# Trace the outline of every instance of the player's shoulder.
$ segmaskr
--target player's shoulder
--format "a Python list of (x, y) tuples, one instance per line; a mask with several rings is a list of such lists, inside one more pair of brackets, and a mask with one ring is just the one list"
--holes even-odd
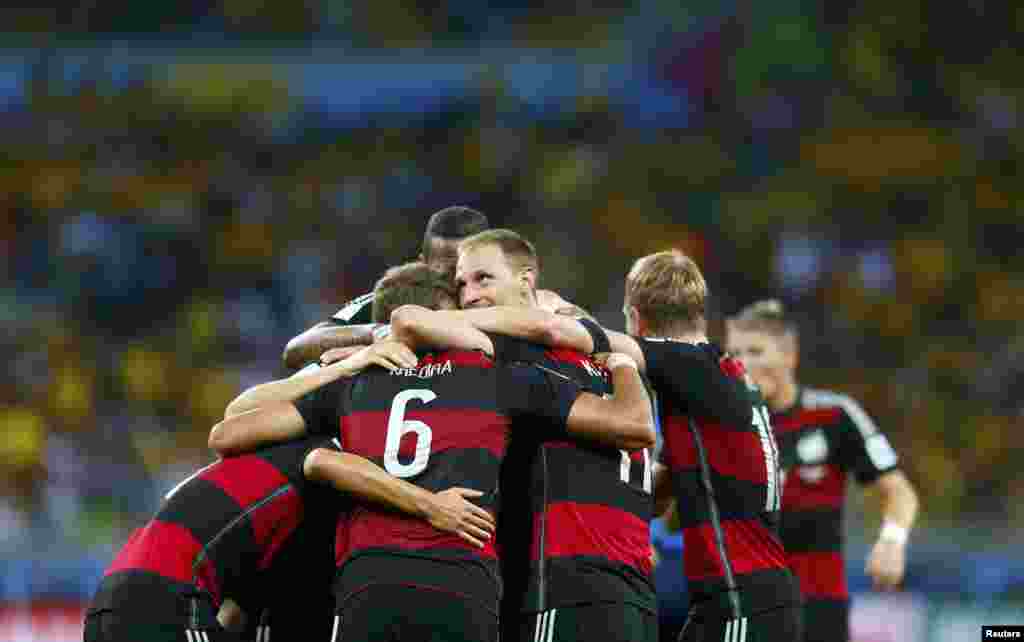
[(805, 408), (814, 410), (825, 409), (834, 409), (840, 411), (865, 438), (879, 431), (874, 423), (858, 402), (848, 394), (819, 388), (802, 388), (800, 403)]
[(360, 318), (369, 315), (374, 299), (374, 295), (372, 291), (356, 297), (348, 302), (332, 316), (333, 320), (344, 323), (351, 323), (356, 321)]

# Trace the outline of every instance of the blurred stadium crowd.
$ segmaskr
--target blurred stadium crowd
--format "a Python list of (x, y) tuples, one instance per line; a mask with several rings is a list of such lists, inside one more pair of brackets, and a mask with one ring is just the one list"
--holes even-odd
[(1024, 447), (1024, 231), (1022, 216), (1021, 52), (1010, 43), (1024, 27), (1024, 12), (1002, 3), (806, 2), (586, 3), (570, 16), (528, 2), (452, 3), (441, 13), (411, 1), (264, 3), (222, 0), (205, 14), (188, 2), (98, 2), (89, 10), (1, 9), (0, 18), (13, 33), (0, 53), (0, 203), (2, 349), (7, 363), (0, 384), (0, 552), (108, 550), (152, 512), (163, 492), (209, 458), (205, 435), (240, 388), (282, 373), (279, 356), (286, 340), (366, 290), (386, 267), (415, 255), (425, 219), (439, 207), (464, 202), (537, 241), (547, 286), (584, 305), (611, 327), (621, 327), (622, 278), (632, 258), (674, 245), (695, 256), (709, 278), (719, 315), (765, 295), (783, 298), (803, 322), (803, 378), (855, 395), (890, 435), (921, 495), (923, 532), (965, 523), (985, 526), (984, 546), (1018, 546), (1024, 527), (1024, 475), (1017, 455)]

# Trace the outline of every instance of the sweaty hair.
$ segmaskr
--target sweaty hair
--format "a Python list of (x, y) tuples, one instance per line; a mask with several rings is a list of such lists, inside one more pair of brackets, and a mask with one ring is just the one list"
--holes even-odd
[(447, 276), (432, 269), (422, 262), (412, 262), (388, 269), (378, 281), (374, 289), (373, 320), (377, 323), (389, 323), (392, 312), (403, 305), (410, 304), (437, 310), (446, 302), (454, 303), (458, 298), (451, 280)]
[(424, 258), (430, 258), (431, 240), (437, 238), (447, 240), (459, 240), (485, 230), (489, 229), (489, 220), (482, 212), (466, 206), (451, 206), (435, 212), (430, 218), (427, 224), (423, 240), (422, 252)]
[(783, 305), (780, 301), (774, 299), (757, 301), (750, 304), (741, 309), (737, 314), (727, 319), (727, 326), (743, 331), (763, 332), (778, 337), (790, 337), (795, 340), (798, 336), (798, 330), (796, 324), (789, 318)]
[(539, 278), (539, 259), (533, 245), (519, 234), (511, 230), (498, 228), (477, 233), (463, 240), (459, 245), (459, 254), (478, 248), (489, 245), (497, 246), (511, 266), (516, 270), (530, 267)]
[(704, 323), (707, 288), (704, 278), (695, 262), (680, 251), (672, 249), (642, 257), (635, 262), (626, 279), (626, 302), (636, 308), (653, 334), (667, 336), (689, 332), (701, 329)]

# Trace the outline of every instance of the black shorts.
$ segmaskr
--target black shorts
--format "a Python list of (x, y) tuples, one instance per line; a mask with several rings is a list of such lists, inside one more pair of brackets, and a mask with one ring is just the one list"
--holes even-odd
[(341, 604), (335, 618), (331, 642), (498, 642), (498, 616), (480, 605), (457, 594), (438, 590), (400, 585), (377, 584), (368, 587), (350, 596)]
[(803, 618), (804, 642), (849, 642), (849, 600), (813, 599), (806, 599), (803, 611)]
[(595, 640), (606, 642), (658, 642), (658, 628), (657, 615), (633, 605), (620, 603), (597, 603), (548, 610), (540, 613), (521, 616), (517, 641), (522, 642), (589, 642)]
[(220, 628), (209, 626), (202, 629), (189, 629), (182, 623), (165, 623), (141, 622), (129, 617), (125, 617), (116, 611), (105, 610), (88, 614), (85, 620), (83, 642), (138, 642), (143, 640), (147, 642), (243, 642), (243, 637)]
[(681, 642), (793, 642), (801, 639), (801, 606), (794, 604), (764, 610), (742, 618), (736, 619), (723, 615), (720, 609), (703, 609), (699, 606), (691, 607), (687, 620), (677, 639)]

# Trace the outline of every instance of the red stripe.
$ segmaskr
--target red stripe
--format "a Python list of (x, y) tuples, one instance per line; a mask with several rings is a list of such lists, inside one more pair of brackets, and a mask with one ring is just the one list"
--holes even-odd
[(821, 552), (819, 553), (797, 553), (789, 555), (790, 568), (799, 580), (801, 593), (806, 597), (845, 599), (849, 597), (843, 558), (840, 553)]
[(782, 500), (783, 511), (792, 510), (828, 508), (840, 509), (844, 503), (846, 490), (846, 474), (837, 465), (824, 464), (812, 466), (795, 466), (786, 471)]
[(188, 529), (178, 524), (153, 520), (144, 527), (134, 531), (106, 571), (105, 576), (123, 571), (136, 570), (145, 570), (176, 581), (188, 584), (194, 583), (210, 592), (220, 604), (220, 584), (211, 560), (207, 557), (198, 568), (197, 577), (193, 577), (192, 565), (203, 547)]
[(340, 567), (342, 562), (349, 556), (350, 550), (349, 536), (350, 528), (350, 523), (349, 516), (346, 514), (339, 517), (336, 527), (335, 540), (335, 562), (337, 567)]
[(455, 350), (451, 351), (429, 354), (420, 359), (417, 365), (418, 369), (430, 365), (442, 365), (447, 361), (451, 361), (452, 366), (488, 368), (493, 368), (494, 364), (493, 360), (481, 351), (468, 351)]
[[(487, 449), (499, 458), (504, 457), (510, 421), (507, 417), (492, 411), (468, 408), (462, 409), (434, 409), (417, 401), (417, 405), (408, 405), (403, 419), (421, 421), (431, 428), (431, 454), (451, 449)], [(354, 412), (344, 419), (342, 442), (348, 451), (367, 457), (383, 457), (386, 443), (389, 412), (385, 411)], [(414, 457), (418, 437), (416, 433), (410, 431), (401, 438), (399, 456), (410, 458)]]
[[(729, 429), (718, 424), (699, 422), (700, 433), (711, 469), (718, 474), (757, 484), (767, 484), (767, 467), (765, 451), (760, 438), (755, 432)], [(696, 444), (691, 434), (685, 417), (675, 416), (667, 419), (664, 424), (665, 452), (666, 461), (673, 472), (699, 468)]]
[(408, 516), (377, 511), (363, 507), (357, 507), (349, 520), (347, 538), (347, 550), (338, 562), (344, 561), (347, 557), (367, 548), (387, 548), (403, 550), (426, 551), (432, 549), (464, 549), (486, 559), (498, 559), (494, 538), (489, 539), (483, 548), (478, 548), (457, 536), (437, 530), (424, 520)]
[(814, 409), (800, 409), (793, 413), (788, 413), (784, 415), (772, 415), (771, 419), (774, 431), (779, 435), (798, 430), (808, 426), (818, 426), (835, 424), (841, 417), (841, 410), (837, 408), (818, 408)]
[(245, 455), (225, 459), (201, 473), (200, 478), (216, 485), (236, 502), (242, 510), (261, 500), (281, 486), (290, 482), (288, 478), (269, 462), (254, 455)]
[[(787, 567), (786, 554), (780, 541), (758, 520), (727, 520), (722, 523), (727, 554), (735, 575), (744, 575), (755, 571)], [(706, 523), (696, 527), (684, 529), (684, 571), (688, 580), (699, 580), (724, 577), (724, 572), (711, 523)]]
[[(596, 556), (631, 566), (649, 575), (652, 571), (649, 526), (645, 521), (630, 513), (602, 505), (570, 502), (560, 502), (549, 505), (545, 513), (545, 551), (548, 558), (568, 556)], [(538, 560), (541, 521), (535, 519), (532, 558)]]
[(294, 487), (290, 487), (285, 493), (249, 514), (249, 519), (252, 526), (256, 543), (263, 552), (257, 568), (262, 570), (268, 567), (280, 548), (300, 524), (304, 514), (304, 507), (301, 497)]

